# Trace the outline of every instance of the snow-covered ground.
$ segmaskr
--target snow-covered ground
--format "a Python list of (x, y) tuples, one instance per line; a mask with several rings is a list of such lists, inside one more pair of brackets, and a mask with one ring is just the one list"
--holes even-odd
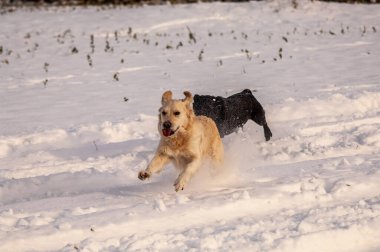
[[(380, 251), (380, 5), (353, 5), (300, 1), (296, 9), (289, 1), (266, 1), (236, 4), (222, 3), (164, 6), (102, 8), (55, 8), (34, 10), (20, 9), (0, 16), (0, 251), (347, 251)], [(178, 98), (185, 89), (194, 93), (226, 96), (250, 88), (266, 110), (268, 121), (274, 136), (269, 142), (265, 142), (262, 128), (252, 122), (247, 123), (244, 130), (223, 138), (227, 167), (216, 176), (212, 176), (205, 165), (183, 192), (176, 193), (172, 186), (177, 173), (171, 166), (147, 182), (136, 179), (138, 171), (145, 168), (153, 154), (159, 139), (156, 127), (161, 94), (170, 88)]]

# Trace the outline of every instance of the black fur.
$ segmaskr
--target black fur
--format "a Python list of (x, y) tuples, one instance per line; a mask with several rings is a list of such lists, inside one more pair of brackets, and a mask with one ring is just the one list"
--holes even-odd
[(226, 98), (218, 96), (217, 97), (208, 95), (194, 95), (194, 100), (193, 107), (195, 115), (204, 115), (214, 120), (222, 137), (236, 131), (237, 128), (242, 127), (250, 119), (252, 120), (264, 128), (264, 133), (266, 141), (269, 141), (272, 136), (272, 134), (267, 124), (265, 116), (265, 112), (263, 108), (253, 95), (249, 89), (246, 89), (241, 92), (233, 95)]

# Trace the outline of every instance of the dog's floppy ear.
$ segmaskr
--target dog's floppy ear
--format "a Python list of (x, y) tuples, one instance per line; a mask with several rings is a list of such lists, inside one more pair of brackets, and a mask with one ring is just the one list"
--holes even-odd
[(172, 101), (172, 93), (171, 91), (167, 91), (163, 93), (161, 102), (162, 104), (163, 105), (164, 105), (170, 101), (171, 99)]
[(191, 92), (187, 91), (184, 92), (185, 98), (181, 100), (186, 103), (191, 104), (193, 100), (193, 96), (192, 96)]

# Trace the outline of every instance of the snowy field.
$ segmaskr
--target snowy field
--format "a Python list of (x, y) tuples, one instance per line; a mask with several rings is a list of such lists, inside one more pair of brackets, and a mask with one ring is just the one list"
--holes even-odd
[[(34, 10), (20, 9), (0, 16), (0, 251), (307, 251), (380, 251), (380, 5), (353, 5), (300, 1), (296, 9), (289, 1), (267, 1), (236, 4), (226, 3), (108, 8), (55, 8)], [(137, 172), (146, 167), (158, 143), (157, 112), (163, 91), (171, 89), (179, 99), (185, 89), (198, 94), (230, 95), (246, 88), (256, 90), (254, 94), (264, 107), (273, 138), (265, 143), (262, 127), (250, 122), (240, 131), (223, 138), (227, 167), (214, 177), (205, 165), (183, 192), (175, 193), (173, 184), (177, 172), (170, 165), (165, 171), (146, 182), (137, 180)]]

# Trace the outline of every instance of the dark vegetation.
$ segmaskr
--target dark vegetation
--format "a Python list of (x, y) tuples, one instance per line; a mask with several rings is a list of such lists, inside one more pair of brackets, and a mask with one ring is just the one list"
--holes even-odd
[[(246, 64), (266, 64), (272, 62), (277, 63), (295, 59), (294, 51), (288, 50), (297, 38), (313, 36), (325, 41), (350, 34), (355, 34), (362, 37), (373, 34), (378, 32), (378, 28), (372, 25), (358, 25), (354, 27), (343, 24), (339, 24), (334, 27), (321, 27), (313, 29), (306, 29), (301, 26), (296, 26), (279, 34), (270, 33), (263, 33), (259, 30), (253, 31), (219, 30), (209, 30), (205, 32), (200, 32), (190, 25), (184, 25), (181, 31), (174, 33), (138, 33), (134, 27), (127, 27), (109, 30), (104, 36), (97, 36), (93, 33), (77, 34), (67, 27), (51, 36), (51, 43), (56, 44), (59, 52), (66, 57), (74, 57), (88, 69), (97, 69), (101, 63), (100, 58), (111, 58), (111, 62), (117, 62), (116, 66), (127, 63), (140, 55), (144, 56), (144, 51), (155, 54), (166, 54), (168, 63), (176, 62), (171, 58), (185, 53), (188, 59), (201, 64), (214, 61), (217, 68), (222, 68), (229, 62), (229, 58), (210, 56), (213, 48), (213, 42), (220, 40), (234, 44), (236, 51), (244, 62), (241, 69), (241, 74), (248, 74), (249, 68), (245, 69)], [(25, 41), (25, 48), (17, 48), (0, 41), (0, 67), (15, 67), (23, 58), (33, 57), (39, 53), (44, 45), (38, 40), (41, 35), (39, 31), (31, 31), (22, 36)], [(43, 59), (39, 64), (42, 73), (43, 87), (47, 87), (55, 83), (48, 76), (58, 68), (48, 59)], [(269, 44), (273, 42), (280, 44), (269, 53), (258, 53), (254, 41), (258, 41)], [(109, 77), (114, 83), (123, 82), (123, 72), (117, 69), (113, 69)], [(293, 8), (298, 8), (297, 0), (290, 1)], [(164, 72), (163, 76), (168, 77), (170, 73)], [(103, 4), (99, 9), (109, 8)], [(127, 102), (128, 98), (124, 97), (123, 101)], [(19, 7), (9, 7), (15, 10)], [(74, 2), (68, 0), (64, 3)], [(44, 4), (41, 0), (37, 3)], [(366, 54), (371, 55), (370, 50)], [(31, 12), (36, 8), (32, 7)]]
[[(221, 39), (229, 43), (238, 44), (242, 41), (249, 41), (253, 38), (256, 40), (260, 38), (264, 44), (274, 41), (281, 44), (270, 53), (259, 53), (252, 47), (247, 48), (242, 46), (236, 51), (245, 62), (242, 66), (241, 74), (248, 74), (244, 64), (265, 64), (269, 62), (277, 62), (293, 60), (293, 51), (289, 49), (289, 44), (293, 43), (296, 38), (313, 36), (324, 41), (352, 33), (362, 37), (377, 33), (377, 27), (371, 26), (359, 25), (355, 27), (341, 24), (335, 27), (325, 28), (321, 27), (312, 30), (295, 27), (286, 32), (276, 35), (272, 33), (261, 33), (260, 30), (248, 32), (231, 30), (217, 31), (197, 32), (189, 26), (185, 25), (182, 32), (178, 32), (174, 34), (166, 33), (137, 33), (134, 28), (128, 27), (118, 30), (111, 30), (103, 37), (92, 34), (76, 34), (70, 29), (65, 29), (52, 37), (52, 43), (56, 43), (65, 57), (75, 57), (87, 67), (93, 69), (100, 65), (98, 58), (110, 58), (119, 64), (123, 64), (134, 56), (141, 54), (140, 49), (144, 48), (153, 53), (160, 53), (169, 51), (167, 62), (171, 63), (173, 59), (169, 55), (188, 54), (188, 58), (201, 64), (213, 60), (218, 68), (224, 66), (228, 59), (216, 58), (210, 59), (209, 53), (213, 46), (213, 42)], [(14, 67), (23, 57), (33, 57), (40, 52), (40, 44), (30, 40), (38, 38), (41, 34), (37, 32), (30, 32), (23, 36), (26, 48), (12, 48), (0, 44), (0, 67)], [(47, 88), (50, 83), (48, 78), (50, 71), (56, 69), (53, 63), (45, 60), (40, 63), (43, 75), (42, 85)], [(115, 69), (109, 78), (115, 82), (123, 82), (123, 73)], [(81, 37), (85, 39), (85, 44), (80, 44)], [(129, 99), (124, 97), (126, 103)], [(164, 76), (169, 76), (165, 71)], [(372, 54), (368, 50), (367, 55)]]
[[(250, 0), (218, 0), (220, 1), (212, 0), (0, 0), (0, 7), (25, 6), (39, 6), (43, 5), (64, 6), (76, 6), (99, 5), (130, 5), (134, 6), (145, 5), (150, 5), (175, 4), (193, 3), (204, 2), (247, 2)], [(329, 2), (360, 3), (364, 3), (368, 4), (375, 3), (380, 3), (380, 0), (319, 0), (322, 1)], [(293, 0), (294, 4), (298, 5), (297, 4), (297, 0)]]

